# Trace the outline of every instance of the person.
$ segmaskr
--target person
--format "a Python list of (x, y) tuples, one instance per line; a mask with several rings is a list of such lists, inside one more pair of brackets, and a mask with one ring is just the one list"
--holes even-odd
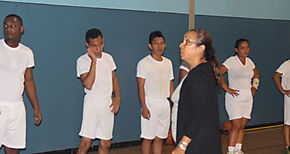
[[(84, 102), (82, 124), (81, 130), (79, 134), (82, 138), (77, 154), (86, 154), (91, 145), (93, 139), (100, 139), (100, 143), (98, 148), (99, 154), (108, 154), (111, 143), (114, 121), (114, 115), (118, 112), (120, 104), (120, 97), (119, 86), (115, 71), (116, 71), (116, 66), (113, 59), (111, 55), (103, 51), (104, 47), (104, 39), (101, 31), (97, 29), (93, 28), (86, 32), (86, 41), (87, 53), (81, 56), (77, 60), (77, 75), (80, 79), (84, 87), (86, 94), (84, 98)], [(114, 97), (112, 97), (112, 92), (114, 93)]]
[[(251, 114), (253, 102), (253, 97), (258, 89), (259, 81), (259, 73), (254, 64), (250, 58), (248, 58), (249, 52), (249, 41), (242, 38), (235, 41), (235, 56), (230, 57), (224, 62), (220, 68), (220, 74), (223, 75), (228, 72), (229, 87), (225, 82), (222, 77), (221, 83), (221, 87), (226, 91), (225, 98), (225, 104), (229, 119), (232, 123), (232, 128), (229, 134), (228, 154), (243, 154), (242, 147), (243, 140), (244, 136), (244, 129), (249, 119), (251, 119)], [(253, 77), (253, 85), (250, 83)]]
[(212, 44), (211, 36), (206, 31), (198, 29), (192, 29), (184, 35), (184, 39), (182, 43), (180, 43), (180, 49), (181, 59), (185, 61), (189, 64), (189, 72), (182, 84), (178, 106), (177, 129), (177, 140), (178, 144), (171, 154), (221, 154), (221, 141), (219, 129), (219, 120), (217, 96), (217, 85), (219, 80), (218, 69), (218, 64)]
[(179, 68), (179, 84), (176, 88), (172, 94), (171, 99), (171, 100), (173, 103), (171, 118), (171, 127), (172, 131), (171, 131), (173, 140), (176, 144), (176, 140), (177, 122), (177, 117), (178, 107), (178, 103), (180, 96), (180, 90), (184, 80), (186, 77), (189, 71), (189, 66), (187, 62), (183, 61), (181, 61), (181, 64)]
[[(273, 79), (275, 84), (277, 88), (284, 96), (284, 138), (286, 146), (285, 147), (285, 152), (286, 154), (290, 154), (290, 143), (289, 139), (290, 135), (290, 59), (280, 65), (280, 67), (278, 68), (273, 76)], [(282, 82), (281, 84), (280, 79), (282, 76)]]
[(164, 52), (166, 46), (165, 39), (163, 35), (160, 31), (155, 31), (150, 34), (148, 46), (152, 53), (138, 62), (137, 69), (137, 78), (139, 99), (142, 107), (141, 126), (141, 133), (140, 137), (143, 138), (142, 147), (142, 154), (149, 154), (151, 150), (151, 144), (153, 141), (153, 154), (161, 154), (162, 150), (162, 145), (163, 139), (167, 138), (169, 128), (170, 124), (170, 105), (167, 99), (172, 93), (174, 89), (173, 86), (173, 78), (174, 80), (173, 72), (172, 63), (169, 59), (162, 56)]
[(0, 110), (0, 147), (3, 145), (6, 154), (18, 154), (20, 149), (24, 149), (26, 146), (26, 113), (24, 104), (23, 99), (23, 94), (24, 88), (33, 108), (34, 116), (35, 118), (34, 123), (38, 126), (41, 122), (42, 118), (40, 110), (39, 103), (37, 96), (35, 84), (33, 77), (33, 73), (34, 61), (33, 53), (31, 49), (20, 43), (22, 35), (24, 31), (23, 21), (21, 17), (15, 14), (11, 14), (5, 17), (3, 25), (4, 39), (0, 39)]

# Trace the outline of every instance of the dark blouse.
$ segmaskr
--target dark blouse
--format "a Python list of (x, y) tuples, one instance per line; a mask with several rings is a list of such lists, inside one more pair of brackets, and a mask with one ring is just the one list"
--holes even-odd
[(218, 111), (217, 90), (217, 86), (212, 67), (209, 63), (202, 63), (190, 71), (181, 88), (178, 110), (177, 127), (177, 141), (180, 141), (184, 135), (188, 137), (192, 140), (187, 149), (185, 154), (221, 154), (221, 139), (219, 129), (219, 115)]

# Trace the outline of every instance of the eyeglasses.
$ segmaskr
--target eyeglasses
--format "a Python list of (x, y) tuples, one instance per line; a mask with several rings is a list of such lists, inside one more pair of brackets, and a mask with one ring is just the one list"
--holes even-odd
[(187, 40), (183, 40), (180, 42), (184, 44), (182, 45), (194, 44), (198, 46), (199, 45), (201, 44), (199, 43)]

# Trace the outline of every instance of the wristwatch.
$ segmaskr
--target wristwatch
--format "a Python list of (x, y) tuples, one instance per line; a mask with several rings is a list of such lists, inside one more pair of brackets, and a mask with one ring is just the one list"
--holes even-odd
[(180, 142), (178, 145), (180, 149), (182, 149), (184, 152), (186, 149), (186, 147), (184, 147), (188, 145), (188, 143), (184, 142)]

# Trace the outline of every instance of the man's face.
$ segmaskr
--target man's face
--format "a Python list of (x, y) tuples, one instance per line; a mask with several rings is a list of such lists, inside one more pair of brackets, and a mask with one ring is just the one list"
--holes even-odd
[(3, 27), (4, 37), (6, 42), (19, 42), (21, 38), (21, 36), (24, 30), (24, 27), (22, 26), (20, 21), (15, 17), (8, 17), (4, 22)]
[(156, 37), (152, 40), (152, 44), (149, 44), (149, 49), (153, 52), (151, 53), (159, 56), (162, 56), (164, 52), (166, 45), (166, 44), (163, 38), (161, 37)]
[(101, 54), (104, 48), (104, 40), (100, 35), (99, 37), (92, 39), (90, 37), (89, 42), (90, 43), (86, 43), (86, 45), (87, 47), (92, 49), (92, 51), (96, 54)]

